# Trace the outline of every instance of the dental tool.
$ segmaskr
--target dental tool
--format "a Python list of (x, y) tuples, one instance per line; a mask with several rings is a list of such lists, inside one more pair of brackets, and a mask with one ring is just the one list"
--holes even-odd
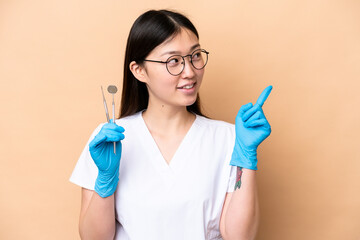
[(102, 85), (101, 88), (103, 99), (104, 106), (106, 114), (108, 124), (110, 122), (108, 110), (106, 101), (103, 90)]
[[(109, 93), (111, 93), (113, 97), (112, 102), (112, 107), (113, 119), (113, 123), (115, 123), (115, 108), (114, 95), (117, 91), (117, 87), (113, 85), (109, 85), (107, 89)], [(114, 141), (114, 152), (116, 155), (116, 144)]]

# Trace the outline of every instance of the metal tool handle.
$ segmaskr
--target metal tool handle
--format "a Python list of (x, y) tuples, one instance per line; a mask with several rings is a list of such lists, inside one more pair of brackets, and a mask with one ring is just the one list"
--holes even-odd
[[(115, 123), (115, 105), (114, 98), (114, 94), (112, 94), (113, 96), (112, 107), (113, 119), (113, 123)], [(114, 147), (114, 153), (116, 156), (116, 142), (113, 143)]]
[(109, 113), (108, 115), (107, 105), (105, 101), (102, 103), (104, 103), (104, 107), (106, 112), (107, 122), (109, 123), (110, 122)]
[[(102, 85), (101, 87), (103, 98), (103, 100), (106, 116), (108, 124), (110, 121), (110, 119), (107, 106), (106, 100), (104, 95)], [(113, 121), (115, 124), (115, 110), (114, 99), (114, 95), (113, 98), (113, 102), (112, 106), (113, 116)], [(116, 142), (113, 142), (114, 148), (114, 154), (116, 154)]]
[(108, 110), (106, 101), (103, 90), (102, 85), (101, 88), (103, 98), (103, 102), (105, 110), (107, 121), (109, 124), (110, 120)]

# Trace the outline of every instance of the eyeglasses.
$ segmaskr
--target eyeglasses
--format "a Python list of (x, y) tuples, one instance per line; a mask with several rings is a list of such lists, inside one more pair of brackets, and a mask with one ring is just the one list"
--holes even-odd
[(175, 55), (171, 56), (165, 61), (147, 60), (147, 59), (142, 61), (144, 61), (160, 63), (162, 63), (166, 64), (166, 67), (169, 73), (174, 76), (180, 75), (183, 71), (185, 67), (185, 59), (186, 57), (190, 57), (190, 62), (195, 69), (200, 70), (204, 68), (207, 63), (208, 59), (208, 54), (210, 53), (203, 49), (197, 49), (190, 54), (183, 56), (179, 55)]

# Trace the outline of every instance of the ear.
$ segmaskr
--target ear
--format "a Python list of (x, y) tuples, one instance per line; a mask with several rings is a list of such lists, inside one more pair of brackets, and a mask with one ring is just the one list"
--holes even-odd
[(132, 61), (129, 65), (130, 70), (135, 77), (137, 79), (142, 82), (146, 83), (147, 81), (146, 72), (144, 67), (142, 66), (141, 66), (134, 61)]

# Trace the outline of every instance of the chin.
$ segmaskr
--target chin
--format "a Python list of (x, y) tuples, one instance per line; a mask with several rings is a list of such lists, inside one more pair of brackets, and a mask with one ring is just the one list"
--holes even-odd
[(184, 105), (187, 107), (193, 105), (196, 101), (197, 97), (196, 96), (192, 99), (186, 99), (188, 100), (184, 102)]

